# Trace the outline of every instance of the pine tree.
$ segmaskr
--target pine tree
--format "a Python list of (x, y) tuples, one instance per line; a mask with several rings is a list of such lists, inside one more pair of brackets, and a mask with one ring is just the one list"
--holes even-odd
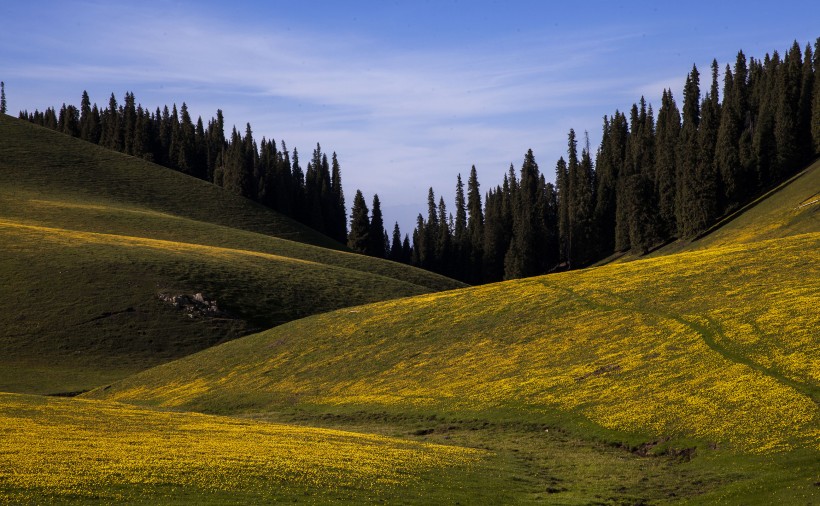
[(407, 264), (411, 263), (413, 255), (413, 251), (410, 244), (409, 236), (406, 233), (404, 239), (402, 243), (402, 259), (401, 261)]
[(342, 185), (340, 166), (335, 151), (332, 155), (331, 186), (331, 193), (333, 212), (331, 237), (342, 243), (347, 236), (347, 221), (344, 195)]
[(582, 150), (581, 159), (574, 176), (570, 174), (572, 180), (570, 184), (572, 195), (571, 202), (573, 207), (570, 211), (570, 224), (574, 250), (570, 250), (572, 255), (571, 262), (578, 266), (586, 265), (592, 261), (595, 250), (594, 221), (595, 195), (594, 196), (595, 175), (590, 153), (588, 135), (585, 134), (585, 145)]
[(820, 37), (818, 37), (815, 43), (813, 63), (815, 73), (813, 87), (812, 109), (811, 116), (811, 133), (813, 141), (814, 155), (820, 155), (820, 74), (820, 46)]
[(316, 230), (325, 233), (323, 210), (322, 187), (327, 184), (329, 190), (329, 173), (327, 183), (324, 180), (324, 175), (322, 172), (322, 154), (320, 145), (318, 143), (313, 152), (313, 156), (307, 166), (305, 176), (305, 180), (306, 216), (307, 224)]
[(678, 147), (681, 125), (680, 113), (674, 100), (671, 90), (664, 90), (661, 107), (658, 114), (656, 134), (655, 191), (658, 208), (659, 235), (665, 239), (673, 237), (677, 234), (677, 222), (675, 212), (677, 186), (676, 181), (678, 153)]
[(720, 213), (734, 209), (742, 200), (741, 188), (743, 178), (739, 144), (741, 125), (741, 112), (737, 110), (734, 89), (734, 77), (729, 66), (727, 64), (724, 79), (724, 101), (721, 113), (720, 125), (717, 136), (717, 143), (715, 149), (715, 167), (719, 180), (718, 196), (719, 200), (718, 207)]
[(798, 160), (801, 165), (811, 160), (815, 154), (813, 143), (811, 130), (812, 100), (816, 70), (813, 70), (813, 55), (811, 46), (807, 44), (804, 54), (800, 92), (797, 110), (797, 117), (796, 134), (798, 146)]
[(91, 139), (91, 132), (92, 128), (91, 121), (91, 105), (88, 93), (84, 90), (81, 98), (80, 117), (80, 138), (87, 141), (93, 142)]
[(119, 152), (122, 146), (121, 123), (119, 109), (116, 99), (112, 92), (109, 101), (109, 106), (103, 113), (101, 119), (102, 123), (100, 143), (102, 146)]
[(6, 98), (5, 91), (5, 86), (4, 82), (0, 81), (0, 114), (6, 114), (7, 108)]
[(469, 254), (467, 262), (469, 266), (468, 277), (468, 281), (475, 283), (480, 281), (483, 264), (484, 229), (485, 219), (482, 207), (480, 191), (480, 184), (477, 177), (477, 171), (473, 164), (468, 180), (467, 187), (467, 209), (469, 215), (467, 229)]
[(391, 260), (398, 262), (403, 262), (402, 242), (402, 238), (398, 222), (395, 222), (392, 234), (391, 246), (388, 258)]
[(559, 257), (559, 262), (567, 262), (569, 255), (569, 241), (568, 241), (570, 225), (569, 224), (569, 181), (567, 165), (563, 157), (560, 157), (556, 164), (556, 178), (558, 202), (558, 216), (559, 248), (560, 252)]
[(354, 200), (351, 215), (350, 232), (348, 238), (348, 245), (354, 252), (363, 253), (367, 252), (369, 243), (370, 223), (367, 206), (361, 190), (357, 190)]
[(292, 187), (291, 194), (293, 217), (301, 221), (305, 219), (307, 215), (306, 210), (306, 196), (305, 187), (306, 185), (305, 176), (299, 162), (298, 150), (294, 148), (292, 157), (291, 172)]
[(596, 252), (599, 256), (607, 256), (614, 251), (614, 237), (615, 199), (615, 184), (617, 180), (617, 167), (613, 162), (610, 152), (611, 124), (609, 118), (605, 115), (603, 119), (602, 138), (596, 156), (596, 199), (594, 217), (598, 240)]
[[(195, 129), (188, 111), (187, 105), (184, 101), (180, 109), (181, 115), (178, 132), (176, 165), (179, 171), (191, 175), (196, 175), (195, 146)], [(248, 124), (248, 130), (251, 125)], [(257, 185), (250, 185), (255, 187)]]
[(384, 232), (384, 223), (378, 195), (376, 193), (373, 198), (370, 223), (369, 227), (366, 254), (376, 257), (384, 258), (386, 254), (385, 244), (386, 236)]
[(436, 258), (438, 261), (438, 272), (447, 275), (451, 275), (452, 261), (452, 231), (451, 226), (452, 216), (448, 217), (445, 202), (440, 196), (438, 206), (438, 222), (439, 226), (436, 241)]
[(455, 204), (456, 210), (453, 233), (454, 235), (454, 240), (460, 250), (466, 249), (467, 231), (467, 209), (463, 182), (460, 173), (457, 177)]
[[(504, 271), (504, 260), (508, 247), (503, 212), (503, 190), (500, 186), (487, 192), (485, 203), (484, 218), (484, 230), (482, 250), (483, 254), (482, 258), (481, 281), (486, 282), (497, 281), (503, 279)], [(505, 175), (504, 185), (508, 190), (509, 184)]]
[(130, 155), (134, 155), (134, 142), (136, 127), (136, 106), (134, 93), (126, 92), (122, 113), (122, 122), (123, 142), (122, 146), (123, 152)]
[(758, 62), (752, 66), (751, 76), (753, 93), (753, 98), (757, 107), (757, 114), (752, 142), (754, 169), (756, 184), (753, 192), (770, 186), (772, 182), (772, 176), (776, 171), (778, 144), (776, 140), (775, 127), (776, 122), (775, 118), (779, 100), (779, 93), (777, 89), (777, 74), (780, 63), (779, 54), (775, 50), (771, 57), (767, 54), (762, 63)]
[(698, 147), (697, 164), (690, 199), (690, 224), (692, 228), (692, 233), (699, 233), (707, 229), (714, 221), (717, 216), (717, 177), (714, 163), (717, 134), (719, 127), (719, 111), (715, 101), (710, 92), (706, 96), (701, 106), (702, 116), (698, 131)]
[(699, 154), (698, 130), (700, 122), (700, 100), (699, 73), (695, 65), (687, 77), (684, 89), (683, 121), (681, 131), (676, 179), (676, 216), (678, 231), (681, 238), (690, 238), (698, 233), (703, 225), (699, 219), (697, 207), (698, 191), (698, 184), (696, 176), (698, 170)]
[(773, 184), (795, 171), (801, 162), (801, 151), (797, 134), (798, 120), (798, 109), (800, 97), (800, 87), (802, 79), (802, 53), (796, 40), (776, 72), (775, 96), (778, 98), (775, 111), (775, 138), (777, 145), (777, 152), (769, 183)]

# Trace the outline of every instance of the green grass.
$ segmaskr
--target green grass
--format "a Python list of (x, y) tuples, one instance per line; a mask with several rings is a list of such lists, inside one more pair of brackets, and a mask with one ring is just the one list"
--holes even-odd
[[(544, 454), (561, 462), (572, 462), (586, 444), (592, 469), (616, 469), (601, 446), (617, 446), (624, 461), (623, 489), (612, 488), (612, 482), (581, 473), (570, 463), (551, 476), (572, 485), (552, 498), (582, 503), (608, 498), (614, 501), (671, 499), (671, 492), (706, 503), (721, 497), (756, 499), (764, 503), (773, 497), (804, 499), (817, 494), (816, 479), (820, 418), (818, 399), (820, 346), (816, 337), (820, 296), (811, 280), (818, 279), (820, 232), (713, 249), (375, 304), (306, 318), (193, 355), (92, 392), (87, 397), (124, 401), (155, 407), (323, 423), (370, 432), (382, 424), (383, 430), (409, 434), (432, 428), (434, 434), (468, 446), (489, 447), (513, 460), (499, 469), (516, 477), (539, 475), (549, 464), (535, 455)], [(526, 442), (536, 434), (503, 429), (517, 423), (552, 427), (574, 442), (566, 446)], [(654, 476), (624, 449), (641, 449), (659, 455)], [(522, 485), (520, 500), (528, 500), (549, 486), (542, 476)]]
[[(404, 265), (345, 252), (342, 246), (279, 214), (194, 178), (5, 116), (0, 116), (0, 299), (0, 345), (5, 350), (0, 360), (0, 391), (51, 393), (80, 391), (254, 331), (306, 316), (347, 306), (464, 286), (452, 280)], [(194, 294), (203, 291), (235, 318), (193, 318), (158, 300), (159, 292)]]
[[(0, 273), (16, 276), (3, 295), (0, 325), (7, 330), (0, 384), (31, 391), (77, 391), (90, 384), (104, 385), (73, 400), (7, 396), (0, 405), (0, 432), (31, 443), (0, 449), (0, 497), (77, 503), (100, 501), (216, 503), (280, 501), (435, 504), (816, 504), (820, 455), (820, 377), (819, 306), (820, 233), (815, 206), (795, 208), (817, 192), (817, 166), (695, 243), (672, 245), (655, 258), (441, 293), (429, 292), (454, 286), (450, 281), (404, 267), (271, 237), (247, 223), (229, 223), (158, 204), (144, 175), (179, 178), (185, 177), (59, 136), (48, 137), (59, 155), (112, 157), (106, 162), (71, 162), (112, 172), (97, 190), (38, 188), (61, 162), (19, 141), (12, 150), (0, 142), (0, 170), (6, 149), (16, 160), (0, 192)], [(274, 438), (277, 431), (311, 431), (318, 427), (362, 434), (364, 444), (338, 459), (333, 444), (357, 438), (335, 434), (328, 440), (299, 435), (299, 454), (323, 456), (322, 470), (306, 485), (307, 463), (284, 480), (258, 452), (275, 455), (287, 441)], [(188, 318), (156, 300), (156, 291), (208, 291), (243, 321)], [(339, 488), (345, 465), (388, 454), (376, 476), (397, 472), (407, 481), (396, 487), (375, 488), (364, 478)], [(411, 468), (392, 449), (417, 449), (416, 443), (440, 444), (415, 454), (412, 463), (467, 448), (481, 451), (473, 463)], [(319, 313), (232, 341), (250, 328), (286, 320), (282, 308), (310, 305)], [(138, 469), (114, 452), (143, 443), (154, 463)], [(31, 184), (20, 161), (28, 156), (49, 168)], [(50, 480), (20, 482), (23, 455), (28, 466)], [(3, 120), (26, 135), (57, 135), (11, 120)], [(90, 467), (61, 489), (73, 465)], [(121, 375), (183, 355), (187, 356), (118, 380)], [(367, 438), (374, 434), (395, 438), (374, 446)], [(350, 466), (350, 476), (365, 476), (369, 467)], [(189, 479), (175, 462), (196, 470)], [(159, 481), (140, 481), (145, 469)], [(188, 356), (204, 343), (218, 345)], [(101, 479), (112, 466), (120, 472)]]

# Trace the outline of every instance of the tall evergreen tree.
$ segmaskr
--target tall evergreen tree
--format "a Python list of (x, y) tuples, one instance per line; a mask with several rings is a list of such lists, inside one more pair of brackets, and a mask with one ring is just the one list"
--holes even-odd
[(467, 208), (463, 182), (462, 181), (461, 174), (457, 174), (457, 178), (455, 204), (456, 210), (453, 233), (455, 242), (461, 251), (466, 248), (465, 244), (467, 239)]
[(569, 257), (569, 241), (568, 239), (570, 231), (569, 208), (569, 180), (567, 164), (563, 157), (560, 157), (556, 164), (556, 177), (558, 204), (558, 219), (559, 241), (559, 248), (560, 252), (559, 257), (559, 262), (567, 262)]
[(469, 215), (467, 228), (469, 257), (467, 261), (469, 267), (468, 280), (473, 283), (481, 281), (481, 273), (483, 265), (484, 229), (485, 219), (481, 200), (480, 187), (475, 166), (473, 165), (470, 172), (467, 185), (467, 210)]
[(176, 165), (181, 172), (191, 175), (198, 175), (196, 164), (195, 147), (195, 129), (186, 104), (184, 101), (180, 109), (181, 115), (176, 142), (177, 150)]
[(80, 117), (80, 138), (87, 141), (95, 142), (91, 140), (91, 132), (92, 128), (91, 121), (91, 105), (90, 98), (87, 92), (84, 90), (81, 98)]
[(403, 262), (402, 242), (402, 238), (398, 222), (395, 222), (392, 234), (391, 246), (390, 251), (388, 257), (391, 260), (398, 262)]
[(384, 225), (379, 197), (376, 193), (373, 198), (370, 223), (368, 234), (366, 253), (371, 256), (382, 258), (386, 257)]
[(814, 155), (820, 155), (820, 37), (818, 37), (815, 43), (813, 63), (815, 76), (814, 75), (811, 121), (811, 132), (813, 141)]
[(683, 238), (691, 238), (701, 230), (703, 225), (702, 216), (697, 207), (699, 201), (698, 194), (698, 182), (696, 177), (699, 161), (699, 143), (698, 130), (701, 118), (700, 101), (699, 72), (694, 64), (692, 70), (687, 76), (684, 91), (683, 121), (681, 131), (676, 179), (676, 218), (679, 235)]
[(715, 150), (715, 168), (719, 181), (718, 196), (719, 200), (718, 205), (719, 213), (733, 209), (740, 203), (743, 177), (739, 145), (742, 111), (736, 110), (737, 102), (734, 98), (734, 77), (728, 64), (725, 71), (724, 82), (723, 103)]
[(677, 233), (677, 223), (675, 211), (677, 186), (676, 182), (679, 138), (681, 127), (681, 120), (680, 113), (674, 100), (671, 90), (664, 90), (662, 97), (662, 104), (658, 114), (656, 133), (655, 178), (655, 192), (657, 200), (658, 212), (659, 234), (664, 238), (674, 237)]
[(7, 108), (6, 98), (5, 91), (5, 86), (4, 82), (0, 81), (0, 114), (6, 114)]
[(812, 98), (814, 86), (816, 70), (813, 69), (813, 54), (810, 44), (805, 47), (799, 98), (797, 109), (797, 123), (796, 128), (798, 148), (798, 160), (801, 165), (811, 160), (815, 154), (811, 130)]
[(413, 251), (410, 242), (409, 237), (406, 233), (404, 239), (402, 243), (402, 262), (409, 264), (411, 263), (413, 255)]
[(775, 77), (774, 95), (777, 99), (775, 113), (775, 138), (777, 145), (776, 157), (769, 183), (772, 184), (794, 171), (801, 162), (801, 150), (797, 133), (798, 121), (798, 109), (800, 98), (800, 88), (802, 80), (802, 52), (796, 40), (776, 72)]
[(344, 238), (347, 237), (347, 221), (344, 195), (342, 185), (340, 166), (335, 151), (332, 155), (331, 186), (331, 192), (333, 212), (333, 217), (331, 229), (331, 237), (340, 242), (344, 242)]
[(573, 243), (570, 250), (571, 258), (571, 265), (586, 265), (592, 261), (595, 250), (594, 221), (595, 197), (594, 193), (595, 181), (595, 175), (591, 157), (588, 137), (585, 133), (585, 145), (582, 149), (581, 158), (575, 174), (570, 173), (570, 187), (572, 194), (571, 200), (570, 219), (571, 236)]
[(348, 246), (354, 251), (360, 253), (367, 253), (370, 241), (369, 239), (370, 229), (369, 211), (361, 191), (357, 190), (353, 203), (351, 214), (350, 232), (348, 238)]

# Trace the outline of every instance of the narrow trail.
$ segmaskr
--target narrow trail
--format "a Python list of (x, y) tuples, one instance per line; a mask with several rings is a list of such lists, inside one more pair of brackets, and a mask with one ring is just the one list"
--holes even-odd
[(625, 305), (616, 306), (600, 302), (592, 299), (587, 296), (579, 294), (570, 288), (550, 283), (544, 283), (567, 293), (572, 297), (586, 304), (595, 309), (606, 311), (624, 310), (652, 316), (663, 319), (670, 319), (685, 325), (700, 335), (706, 345), (729, 361), (743, 365), (772, 378), (785, 386), (789, 387), (806, 396), (816, 404), (820, 404), (820, 388), (788, 378), (779, 372), (761, 365), (746, 356), (731, 350), (720, 343), (720, 339), (726, 339), (720, 324), (713, 319), (705, 315), (699, 315), (708, 322), (705, 325), (699, 322), (688, 319), (681, 315), (675, 313), (639, 307), (632, 301), (618, 294), (603, 289), (594, 289), (593, 291), (604, 296), (622, 301)]

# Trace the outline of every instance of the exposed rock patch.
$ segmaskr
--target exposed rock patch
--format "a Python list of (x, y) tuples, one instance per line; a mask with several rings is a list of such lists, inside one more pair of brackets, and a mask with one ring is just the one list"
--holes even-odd
[(234, 317), (225, 311), (220, 309), (216, 299), (211, 299), (201, 292), (193, 295), (183, 294), (174, 294), (162, 292), (158, 294), (158, 298), (167, 304), (173, 306), (175, 309), (186, 312), (190, 318), (202, 317), (215, 318), (226, 318), (233, 319)]

